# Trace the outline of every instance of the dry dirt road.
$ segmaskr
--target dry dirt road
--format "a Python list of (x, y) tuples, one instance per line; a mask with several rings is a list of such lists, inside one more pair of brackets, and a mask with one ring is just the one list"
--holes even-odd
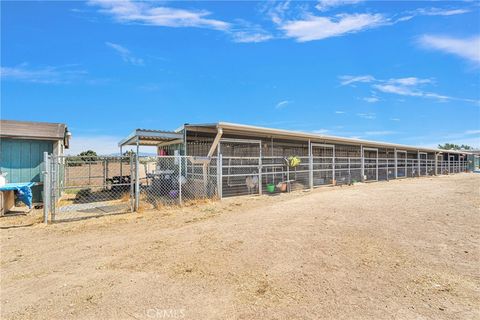
[(452, 176), (402, 180), (331, 188), (272, 197), (239, 198), (178, 209), (139, 213), (45, 226), (41, 223), (20, 227), (35, 218), (1, 218), (1, 319), (346, 319), (480, 319), (480, 303), (480, 174), (461, 174)]

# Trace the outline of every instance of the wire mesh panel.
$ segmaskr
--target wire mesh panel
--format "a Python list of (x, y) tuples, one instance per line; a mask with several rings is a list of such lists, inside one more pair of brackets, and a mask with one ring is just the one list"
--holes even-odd
[(50, 197), (51, 201), (50, 206), (52, 214), (52, 221), (58, 221), (75, 220), (105, 215), (129, 212), (133, 210), (133, 188), (132, 171), (134, 167), (132, 157), (74, 156), (50, 156), (50, 180), (51, 192)]
[[(378, 179), (379, 181), (388, 180), (389, 178), (389, 167), (390, 163), (389, 159), (385, 158), (379, 158), (378, 161)], [(393, 161), (390, 162), (393, 164)]]
[(312, 144), (312, 157), (313, 179), (313, 186), (329, 185), (334, 184), (335, 176), (334, 166), (335, 152), (334, 146), (332, 145)]
[(157, 209), (167, 205), (178, 205), (188, 202), (201, 199), (214, 198), (218, 198), (217, 181), (217, 164), (216, 159), (203, 157), (173, 156), (158, 156), (154, 157), (139, 157), (139, 180), (138, 205), (140, 210)]
[(443, 161), (443, 160), (439, 162), (440, 174), (445, 175), (449, 173), (448, 168), (448, 161)]
[(261, 185), (260, 172), (261, 170), (259, 157), (222, 157), (221, 168), (221, 175), (222, 195), (223, 197), (259, 194), (261, 193)]
[(361, 157), (335, 157), (335, 176), (336, 184), (340, 185), (345, 184), (350, 184), (361, 181), (361, 166), (362, 164)]
[(417, 177), (418, 175), (418, 163), (416, 159), (408, 159), (406, 160), (407, 166), (407, 177)]
[(369, 149), (365, 148), (363, 154), (364, 152), (364, 169), (365, 181), (377, 181), (378, 179), (378, 171), (379, 167), (378, 150), (376, 149)]
[(309, 170), (310, 166), (309, 157), (295, 157), (294, 164), (292, 161), (293, 158), (289, 157), (264, 157), (261, 159), (262, 175), (262, 193), (278, 193), (306, 189), (310, 187), (310, 172)]
[(424, 176), (428, 175), (427, 161), (427, 153), (419, 153), (418, 156), (419, 176)]
[[(379, 181), (388, 180), (394, 178), (394, 172), (392, 169), (390, 172), (390, 166), (394, 165), (393, 152), (390, 152), (390, 150), (381, 148), (379, 149), (378, 150), (378, 174), (377, 178)], [(390, 157), (392, 157), (391, 161), (390, 162)]]
[(397, 178), (403, 178), (407, 176), (407, 155), (406, 151), (397, 151)]
[(432, 176), (436, 174), (435, 169), (435, 160), (427, 159), (426, 162), (426, 173), (428, 176)]

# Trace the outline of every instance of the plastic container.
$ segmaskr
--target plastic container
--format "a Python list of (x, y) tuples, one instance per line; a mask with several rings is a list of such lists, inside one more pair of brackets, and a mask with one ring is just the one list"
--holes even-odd
[(275, 192), (275, 185), (273, 184), (267, 184), (267, 185), (266, 187), (268, 192), (271, 193)]
[(6, 173), (0, 173), (0, 187), (5, 185), (6, 183), (6, 179), (5, 177)]

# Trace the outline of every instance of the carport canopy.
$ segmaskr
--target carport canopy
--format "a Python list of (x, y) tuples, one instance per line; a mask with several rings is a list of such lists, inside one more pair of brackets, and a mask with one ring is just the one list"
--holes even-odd
[(133, 145), (137, 146), (157, 146), (157, 145), (170, 142), (170, 143), (174, 142), (183, 143), (183, 134), (178, 132), (170, 131), (151, 130), (143, 129), (136, 129), (129, 135), (125, 138), (121, 140), (118, 144), (121, 151), (123, 146)]

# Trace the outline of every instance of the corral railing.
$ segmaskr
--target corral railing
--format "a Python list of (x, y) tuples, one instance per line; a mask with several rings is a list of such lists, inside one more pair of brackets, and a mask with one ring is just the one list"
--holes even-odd
[(74, 220), (127, 212), (155, 209), (168, 205), (181, 205), (194, 201), (246, 195), (278, 193), (312, 188), (320, 186), (348, 184), (363, 181), (375, 181), (456, 173), (467, 171), (468, 161), (437, 161), (428, 159), (353, 157), (296, 157), (298, 164), (293, 167), (287, 157), (212, 157), (208, 158), (185, 156), (157, 156), (153, 157), (117, 156), (54, 156), (45, 154), (45, 177), (44, 192), (45, 220), (58, 221)]

